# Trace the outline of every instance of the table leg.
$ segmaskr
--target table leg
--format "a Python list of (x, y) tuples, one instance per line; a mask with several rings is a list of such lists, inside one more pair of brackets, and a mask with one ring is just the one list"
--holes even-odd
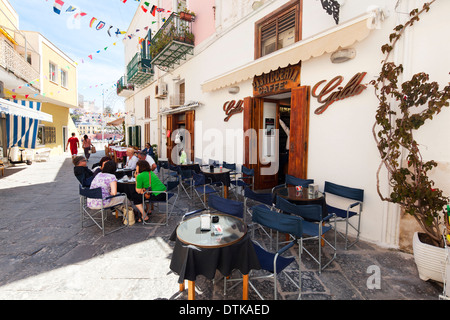
[(182, 284), (181, 282), (179, 285), (179, 291), (181, 292), (185, 290), (185, 284), (184, 280)]
[(195, 281), (192, 281), (188, 280), (188, 300), (195, 300)]
[(224, 184), (224, 198), (228, 198), (228, 186), (225, 186)]
[(247, 274), (245, 275), (243, 275), (243, 300), (248, 300), (248, 287), (249, 275)]

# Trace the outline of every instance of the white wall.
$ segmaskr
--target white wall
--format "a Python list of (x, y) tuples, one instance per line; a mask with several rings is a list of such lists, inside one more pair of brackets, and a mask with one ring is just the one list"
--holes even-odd
[[(390, 246), (397, 246), (399, 222), (398, 210), (380, 200), (376, 191), (376, 171), (380, 162), (372, 133), (377, 103), (373, 88), (369, 87), (359, 95), (333, 103), (322, 115), (315, 115), (314, 110), (320, 106), (315, 98), (311, 98), (310, 115), (308, 178), (313, 178), (323, 191), (324, 180), (365, 189), (365, 201), (362, 219), (362, 239)], [(225, 114), (222, 107), (226, 101), (239, 100), (253, 95), (252, 80), (237, 83), (240, 89), (238, 94), (230, 94), (226, 88), (211, 92), (202, 92), (201, 83), (254, 61), (254, 26), (256, 21), (289, 1), (275, 1), (267, 1), (265, 6), (230, 24), (226, 17), (227, 11), (224, 7), (228, 2), (221, 1), (220, 19), (221, 31), (197, 48), (195, 56), (187, 62), (164, 76), (164, 81), (169, 84), (169, 94), (175, 92), (172, 78), (179, 75), (186, 83), (186, 101), (193, 100), (202, 103), (196, 110), (195, 139), (195, 157), (207, 160), (212, 147), (217, 147), (217, 160), (242, 162), (243, 156), (239, 149), (242, 142), (230, 138), (230, 131), (237, 132), (243, 128), (243, 113), (235, 115), (228, 122), (224, 122)], [(311, 86), (322, 80), (330, 80), (339, 75), (344, 76), (344, 85), (358, 72), (368, 72), (363, 82), (367, 84), (379, 74), (382, 59), (381, 46), (388, 42), (389, 35), (404, 15), (396, 12), (396, 1), (382, 0), (347, 0), (341, 11), (341, 23), (366, 12), (369, 6), (376, 5), (385, 9), (388, 16), (379, 29), (372, 30), (367, 38), (353, 46), (357, 53), (355, 59), (341, 64), (331, 63), (329, 54), (303, 62), (301, 74), (301, 84)], [(427, 71), (443, 85), (448, 83), (450, 44), (448, 40), (449, 21), (446, 16), (450, 10), (450, 1), (437, 1), (409, 33), (405, 46), (410, 55), (401, 54), (395, 57), (400, 62), (407, 62), (405, 71), (410, 75), (418, 71)], [(446, 134), (450, 117), (450, 110), (444, 110), (434, 121), (417, 135), (424, 148), (424, 157), (433, 158), (448, 165), (437, 173), (450, 173), (450, 135)], [(305, 0), (303, 6), (303, 39), (335, 26), (334, 19), (324, 11), (319, 1)], [(405, 1), (399, 1), (410, 9), (421, 6), (422, 1)], [(145, 99), (143, 92), (134, 96), (136, 101)], [(221, 136), (228, 137), (222, 145), (218, 144)], [(161, 107), (168, 105), (167, 99), (159, 103)], [(382, 181), (382, 188), (387, 189), (386, 181)], [(149, 88), (149, 93), (152, 97), (154, 91)], [(229, 14), (235, 15), (230, 7)], [(165, 146), (165, 136), (161, 146)]]

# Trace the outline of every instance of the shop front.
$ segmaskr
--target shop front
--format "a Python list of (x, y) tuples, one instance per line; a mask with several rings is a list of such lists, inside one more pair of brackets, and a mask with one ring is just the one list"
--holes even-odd
[(284, 182), (284, 176), (288, 174), (303, 178), (307, 177), (309, 109), (309, 87), (300, 85), (301, 63), (295, 64), (253, 77), (253, 96), (244, 99), (244, 132), (255, 132), (244, 141), (245, 154), (244, 165), (255, 169), (255, 189), (267, 189)]

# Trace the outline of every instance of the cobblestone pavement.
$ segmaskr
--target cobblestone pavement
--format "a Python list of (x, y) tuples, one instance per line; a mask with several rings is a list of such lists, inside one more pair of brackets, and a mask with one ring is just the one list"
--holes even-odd
[[(187, 299), (187, 291), (179, 292), (178, 277), (169, 268), (174, 243), (168, 239), (184, 213), (199, 207), (191, 204), (186, 197), (181, 197), (168, 226), (147, 226), (137, 224), (103, 237), (97, 227), (81, 228), (79, 208), (78, 183), (73, 174), (73, 166), (69, 156), (52, 156), (48, 162), (35, 162), (31, 166), (19, 165), (5, 169), (5, 177), (0, 177), (0, 299), (82, 299), (129, 300), (158, 299)], [(306, 254), (302, 254), (302, 299), (309, 300), (437, 300), (442, 291), (442, 285), (431, 281), (425, 282), (419, 279), (412, 255), (394, 250), (383, 249), (372, 244), (361, 241), (349, 250), (343, 250), (342, 243), (338, 243), (337, 259), (319, 275), (316, 265)], [(214, 281), (199, 276), (196, 282), (196, 299), (201, 300), (241, 299), (242, 291), (238, 288), (232, 289), (224, 297), (222, 276), (217, 272)], [(278, 289), (280, 299), (297, 299), (297, 290), (281, 274)], [(254, 284), (266, 299), (273, 299), (273, 285), (271, 280), (259, 281), (254, 280)], [(374, 270), (380, 270), (380, 289), (374, 287)], [(100, 151), (91, 157), (89, 165), (98, 162), (104, 151)], [(295, 262), (289, 272), (294, 279), (298, 279)], [(112, 217), (109, 223), (118, 225), (121, 221)], [(250, 299), (259, 299), (251, 289), (249, 295)], [(298, 250), (294, 248), (291, 253), (296, 256)], [(325, 258), (330, 257), (330, 252), (325, 251)], [(159, 219), (156, 213), (152, 219)]]

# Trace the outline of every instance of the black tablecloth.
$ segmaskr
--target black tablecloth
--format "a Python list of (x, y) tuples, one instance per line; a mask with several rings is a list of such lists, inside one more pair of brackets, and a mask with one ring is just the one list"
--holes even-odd
[(231, 183), (230, 175), (230, 171), (225, 172), (221, 173), (210, 173), (205, 170), (204, 170), (201, 172), (205, 175), (207, 184), (208, 183), (211, 181), (212, 182), (220, 182), (224, 184), (222, 185), (229, 187)]
[(208, 249), (185, 245), (176, 238), (175, 231), (171, 238), (171, 241), (175, 233), (175, 245), (170, 265), (170, 269), (179, 276), (178, 283), (182, 283), (186, 280), (195, 281), (198, 275), (202, 275), (209, 279), (213, 279), (217, 269), (225, 276), (230, 275), (233, 270), (237, 269), (243, 274), (248, 274), (252, 269), (256, 270), (261, 269), (260, 264), (252, 243), (249, 232), (238, 242), (229, 246)]
[(142, 203), (142, 195), (137, 193), (136, 190), (136, 183), (124, 183), (118, 182), (117, 185), (117, 189), (119, 193), (124, 193), (126, 194), (128, 199), (134, 203), (138, 204)]
[(131, 173), (133, 173), (131, 169), (127, 169), (123, 170), (117, 171), (114, 173), (116, 177), (118, 180), (123, 178), (126, 174), (129, 178), (131, 178), (133, 174)]
[(198, 174), (199, 172), (200, 174), (201, 170), (199, 164), (186, 164), (184, 165), (180, 165), (178, 166), (182, 169), (180, 170), (191, 170)]

